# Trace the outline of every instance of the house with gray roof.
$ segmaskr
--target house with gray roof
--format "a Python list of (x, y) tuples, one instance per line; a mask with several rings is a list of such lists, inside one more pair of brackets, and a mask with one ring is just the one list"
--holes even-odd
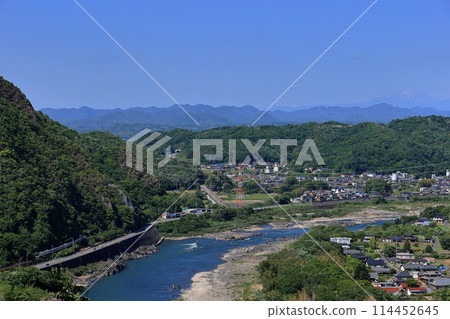
[(418, 264), (414, 264), (408, 263), (407, 264), (403, 264), (400, 268), (401, 268), (401, 270), (409, 272), (413, 271), (417, 271), (417, 272), (421, 269), (423, 265)]
[(400, 283), (406, 281), (407, 279), (411, 279), (413, 278), (412, 275), (407, 272), (400, 272), (396, 274), (395, 273), (393, 280), (395, 281), (393, 282)]
[(360, 253), (360, 251), (359, 250), (351, 249), (344, 249), (343, 252), (344, 255), (351, 255)]
[(428, 282), (430, 283), (428, 283), (431, 289), (436, 290), (448, 288), (450, 288), (450, 278), (440, 278), (436, 279), (433, 279)]
[(421, 258), (416, 258), (418, 259), (413, 259), (409, 261), (410, 264), (414, 264), (427, 265), (428, 263), (429, 262), (425, 259)]
[(360, 261), (366, 262), (364, 261), (368, 258), (365, 254), (361, 253), (356, 253), (358, 254), (352, 254), (351, 257), (357, 259), (362, 260)]
[(430, 268), (432, 267), (424, 268), (427, 266), (435, 266), (433, 265), (427, 265), (419, 271), (418, 276), (419, 276), (421, 280), (427, 281), (431, 281), (431, 280), (443, 277), (443, 275), (442, 270), (436, 267), (437, 268)]

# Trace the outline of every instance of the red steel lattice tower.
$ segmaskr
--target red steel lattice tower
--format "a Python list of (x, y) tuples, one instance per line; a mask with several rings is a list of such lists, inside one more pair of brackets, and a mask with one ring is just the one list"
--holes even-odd
[(242, 173), (242, 164), (239, 164), (238, 167), (238, 171), (237, 188), (237, 192), (235, 204), (235, 207), (243, 207), (245, 202), (244, 199), (244, 191), (243, 187), (244, 183)]

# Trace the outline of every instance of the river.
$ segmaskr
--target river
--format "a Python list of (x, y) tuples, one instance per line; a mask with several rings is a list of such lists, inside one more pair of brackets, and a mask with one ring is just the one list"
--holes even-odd
[[(88, 292), (87, 297), (95, 301), (163, 301), (180, 299), (181, 289), (187, 289), (192, 283), (191, 279), (196, 273), (215, 269), (217, 265), (225, 262), (219, 258), (229, 250), (238, 247), (260, 244), (276, 240), (276, 238), (301, 236), (304, 232), (297, 227), (282, 229), (274, 229), (268, 225), (264, 225), (262, 230), (255, 231), (264, 235), (251, 237), (244, 240), (230, 241), (221, 241), (214, 239), (199, 238), (180, 240), (165, 240), (158, 246), (159, 252), (142, 259), (126, 262), (126, 268), (119, 274), (102, 278)], [(370, 224), (361, 224), (347, 227), (351, 230), (359, 230), (369, 225), (380, 225), (386, 221), (380, 221)], [(176, 288), (171, 287), (176, 284)]]

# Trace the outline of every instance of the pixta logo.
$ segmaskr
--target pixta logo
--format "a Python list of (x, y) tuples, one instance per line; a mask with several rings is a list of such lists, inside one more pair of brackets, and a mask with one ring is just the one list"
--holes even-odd
[[(216, 154), (203, 154), (204, 158), (209, 161), (215, 161), (219, 162), (223, 161), (223, 139), (193, 139), (193, 165), (200, 165), (201, 161), (201, 146), (214, 146), (216, 150)], [(326, 165), (316, 145), (312, 139), (306, 139), (303, 144), (295, 163), (295, 165), (303, 165), (304, 162), (313, 161), (311, 155), (307, 152), (311, 152), (318, 165)], [(287, 165), (288, 161), (288, 146), (297, 146), (297, 139), (270, 139), (270, 146), (278, 146), (280, 150), (280, 158), (279, 163), (282, 165)], [(259, 153), (260, 148), (266, 143), (267, 139), (261, 139), (253, 145), (249, 139), (240, 139), (258, 165), (266, 165), (265, 161)], [(228, 163), (232, 165), (236, 165), (236, 139), (228, 139)], [(243, 164), (249, 164), (251, 160), (250, 156), (247, 156), (243, 162)]]
[[(133, 168), (133, 146), (137, 141), (136, 148), (136, 160), (135, 169), (139, 171), (144, 171), (144, 148), (151, 143), (159, 138), (162, 134), (158, 132), (154, 132), (151, 134), (151, 129), (145, 129), (140, 132), (127, 140), (126, 145), (126, 166)], [(157, 141), (146, 149), (147, 157), (147, 173), (153, 176), (154, 172), (154, 152), (163, 145), (168, 142), (172, 138), (169, 136), (164, 136)], [(164, 159), (158, 163), (157, 168), (159, 169), (165, 165), (170, 161), (171, 148), (170, 144), (165, 150), (166, 155)]]
[[(164, 144), (171, 140), (171, 136), (164, 136), (157, 141), (162, 134), (158, 132), (153, 132), (149, 129), (145, 129), (126, 141), (126, 166), (140, 171), (144, 171), (144, 148), (147, 147), (146, 151), (147, 159), (147, 174), (154, 175), (154, 152)], [(214, 146), (216, 151), (215, 154), (203, 154), (203, 157), (208, 161), (222, 162), (224, 160), (223, 155), (223, 139), (193, 139), (193, 165), (200, 165), (202, 156), (201, 151), (201, 147)], [(316, 145), (312, 139), (306, 139), (303, 144), (295, 163), (295, 165), (302, 165), (306, 162), (315, 160), (318, 165), (326, 165)], [(241, 139), (240, 141), (247, 149), (250, 154), (244, 159), (243, 164), (249, 164), (253, 158), (256, 163), (260, 165), (266, 165), (266, 162), (259, 153), (262, 146), (266, 143), (267, 139), (260, 139), (254, 145), (249, 139)], [(297, 139), (270, 139), (270, 145), (279, 147), (280, 155), (279, 163), (282, 165), (287, 165), (288, 159), (288, 146), (297, 146)], [(236, 165), (236, 139), (228, 139), (228, 163), (232, 165)], [(171, 146), (169, 145), (165, 150), (165, 158), (156, 164), (159, 169), (168, 163), (172, 157), (171, 154)], [(136, 143), (136, 159), (135, 166), (133, 166), (133, 147)], [(156, 140), (155, 144), (149, 145)]]

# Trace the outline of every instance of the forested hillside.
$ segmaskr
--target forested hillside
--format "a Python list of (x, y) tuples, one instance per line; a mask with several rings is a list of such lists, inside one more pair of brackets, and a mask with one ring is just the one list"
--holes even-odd
[[(246, 127), (244, 126), (219, 128), (196, 132), (178, 129), (166, 133), (171, 136), (174, 147), (182, 149), (187, 157), (192, 157), (192, 138), (207, 139), (219, 138), (224, 140), (224, 161), (228, 160), (228, 139), (250, 139), (254, 145), (259, 139), (267, 139), (259, 152), (267, 162), (279, 162), (280, 146), (270, 146), (270, 139), (297, 139), (298, 147), (289, 147), (288, 162), (293, 168), (302, 171), (304, 167), (317, 166), (315, 162), (307, 162), (301, 167), (294, 165), (305, 139), (313, 139), (319, 150), (325, 162), (327, 168), (342, 172), (351, 172), (374, 171), (388, 173), (400, 170), (427, 175), (434, 173), (444, 173), (450, 166), (450, 117), (430, 116), (428, 117), (414, 117), (393, 121), (388, 124), (362, 123), (355, 125), (330, 122), (320, 124), (314, 122), (298, 125)], [(242, 161), (250, 154), (244, 145), (237, 141), (237, 162)]]
[[(87, 235), (90, 242), (107, 239), (127, 231), (141, 226), (155, 216), (158, 212), (156, 207), (171, 202), (173, 196), (167, 195), (157, 179), (124, 167), (124, 140), (107, 133), (93, 133), (82, 135), (51, 120), (40, 112), (36, 112), (29, 101), (22, 92), (11, 83), (0, 77), (0, 245), (0, 266), (27, 259), (32, 259), (38, 251), (57, 246), (82, 235)], [(128, 195), (134, 204), (135, 210), (127, 205), (123, 195)]]

